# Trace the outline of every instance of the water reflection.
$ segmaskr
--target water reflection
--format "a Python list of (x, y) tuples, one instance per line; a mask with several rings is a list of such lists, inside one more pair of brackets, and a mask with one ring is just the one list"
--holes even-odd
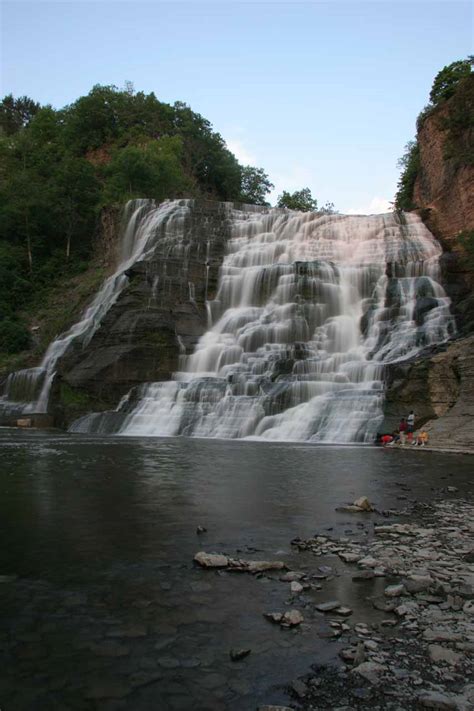
[[(331, 562), (336, 577), (319, 592), (296, 603), (304, 606), (307, 628), (286, 634), (263, 619), (263, 611), (284, 609), (289, 597), (288, 586), (278, 580), (202, 571), (191, 563), (197, 549), (225, 551), (232, 555), (262, 558), (282, 557), (293, 569), (320, 564), (309, 556), (291, 549), (290, 539), (329, 529), (355, 536), (365, 535), (352, 515), (334, 511), (340, 505), (365, 493), (381, 508), (402, 506), (400, 483), (409, 499), (431, 497), (432, 489), (454, 483), (462, 495), (471, 489), (472, 461), (467, 457), (363, 448), (341, 448), (184, 439), (149, 440), (127, 439), (118, 440), (2, 430), (0, 436), (2, 457), (0, 511), (0, 574), (18, 574), (17, 582), (0, 586), (1, 630), (5, 644), (1, 656), (0, 695), (11, 708), (91, 708), (87, 697), (97, 676), (126, 691), (123, 708), (138, 711), (152, 708), (253, 710), (258, 702), (288, 702), (283, 686), (308, 668), (310, 663), (335, 655), (338, 646), (326, 640), (326, 621), (312, 609), (311, 602), (336, 596), (362, 615), (367, 589), (354, 588), (341, 561)], [(251, 646), (252, 654), (238, 666), (229, 661), (229, 648)], [(196, 525), (205, 524), (209, 532), (198, 538)]]

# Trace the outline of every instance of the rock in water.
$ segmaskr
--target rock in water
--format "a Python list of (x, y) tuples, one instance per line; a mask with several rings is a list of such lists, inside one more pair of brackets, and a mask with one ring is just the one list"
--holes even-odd
[(229, 654), (232, 661), (238, 661), (244, 658), (250, 654), (251, 653), (251, 649), (232, 649)]
[(229, 563), (229, 560), (227, 556), (220, 554), (206, 553), (202, 551), (194, 555), (194, 560), (203, 567), (208, 568), (216, 568), (227, 567)]
[(357, 499), (357, 500), (353, 502), (353, 505), (358, 507), (359, 508), (364, 511), (368, 511), (369, 512), (374, 510), (374, 509), (369, 500), (366, 496), (364, 496)]
[(292, 610), (287, 612), (283, 615), (282, 624), (289, 626), (295, 626), (301, 624), (304, 620), (304, 618), (300, 611), (296, 610)]

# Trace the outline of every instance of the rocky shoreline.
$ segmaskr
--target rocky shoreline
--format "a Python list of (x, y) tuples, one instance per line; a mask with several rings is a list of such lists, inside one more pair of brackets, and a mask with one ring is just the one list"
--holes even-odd
[[(431, 504), (415, 502), (401, 510), (376, 511), (365, 496), (340, 509), (356, 516), (356, 526), (344, 536), (336, 538), (323, 531), (308, 539), (295, 538), (291, 543), (296, 550), (315, 557), (313, 570), (306, 564), (299, 570), (288, 570), (282, 574), (283, 561), (237, 561), (222, 555), (198, 553), (195, 559), (201, 566), (232, 569), (267, 576), (279, 570), (279, 580), (289, 585), (288, 610), (262, 612), (268, 620), (281, 626), (283, 634), (308, 632), (316, 618), (324, 615), (328, 631), (324, 636), (334, 640), (338, 661), (325, 666), (315, 665), (310, 673), (294, 680), (287, 690), (292, 699), (291, 706), (260, 706), (258, 711), (287, 711), (291, 709), (309, 711), (365, 709), (403, 711), (419, 709), (448, 709), (466, 711), (474, 709), (474, 504), (466, 499), (450, 498), (457, 495), (457, 487), (448, 486), (438, 492), (439, 499)], [(347, 598), (314, 600), (314, 593), (321, 597), (327, 582), (341, 575), (350, 574), (352, 590)], [(351, 600), (363, 597), (366, 620), (352, 621)], [(390, 522), (372, 523), (370, 513), (381, 514)], [(401, 492), (400, 500), (408, 498)]]
[[(474, 707), (474, 505), (466, 500), (451, 499), (437, 502), (432, 505), (420, 504), (397, 514), (407, 516), (407, 522), (375, 526), (371, 541), (357, 541), (319, 536), (311, 539), (293, 541), (299, 550), (310, 550), (316, 556), (335, 555), (355, 569), (352, 576), (354, 584), (363, 586), (378, 576), (385, 579), (383, 595), (367, 596), (374, 609), (386, 613), (386, 618), (374, 623), (368, 614), (366, 622), (352, 625), (348, 619), (342, 621), (328, 612), (335, 638), (345, 646), (338, 652), (343, 663), (332, 668), (316, 668), (291, 691), (298, 700), (298, 707), (307, 710), (338, 708), (345, 711), (361, 708), (404, 710), (425, 708), (467, 711)], [(447, 487), (446, 494), (455, 493), (455, 487)]]

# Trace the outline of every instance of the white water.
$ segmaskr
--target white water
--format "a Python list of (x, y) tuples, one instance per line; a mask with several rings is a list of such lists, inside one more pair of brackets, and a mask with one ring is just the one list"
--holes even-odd
[[(280, 210), (232, 210), (230, 205), (231, 236), (220, 272), (217, 298), (208, 304), (210, 326), (192, 354), (185, 357), (181, 347), (180, 370), (170, 382), (146, 385), (135, 408), (130, 412), (130, 401), (122, 411), (128, 413), (119, 434), (148, 436), (185, 434), (190, 436), (231, 438), (248, 437), (275, 440), (305, 440), (321, 442), (372, 442), (382, 418), (384, 364), (411, 357), (427, 346), (444, 342), (454, 334), (455, 326), (449, 311), (449, 300), (438, 282), (440, 246), (416, 215), (348, 216), (292, 213)], [(97, 431), (97, 416), (80, 420), (71, 428), (75, 431)], [(190, 301), (195, 297), (190, 285)]]
[(0, 410), (4, 411), (21, 409), (22, 413), (44, 413), (48, 411), (49, 399), (58, 361), (73, 343), (79, 343), (84, 349), (94, 336), (104, 317), (116, 301), (128, 282), (128, 278), (125, 273), (132, 265), (148, 256), (159, 238), (179, 239), (183, 231), (184, 220), (189, 211), (189, 201), (168, 201), (157, 207), (149, 200), (135, 200), (128, 203), (124, 212), (120, 249), (119, 262), (117, 269), (104, 283), (79, 321), (53, 341), (48, 348), (39, 367), (20, 371), (11, 374), (7, 379), (0, 402)]

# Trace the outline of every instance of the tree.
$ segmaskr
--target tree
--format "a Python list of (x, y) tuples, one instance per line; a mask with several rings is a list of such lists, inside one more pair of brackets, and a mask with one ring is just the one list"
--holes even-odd
[(71, 242), (73, 238), (83, 236), (87, 238), (92, 230), (97, 207), (100, 197), (99, 184), (94, 174), (94, 170), (91, 164), (84, 159), (70, 156), (66, 156), (58, 167), (54, 176), (55, 196), (55, 205), (58, 223), (58, 227), (64, 232), (66, 244), (66, 259), (69, 260), (71, 251)]
[(317, 211), (317, 200), (312, 197), (310, 188), (304, 188), (291, 194), (285, 190), (278, 198), (277, 207), (281, 207), (304, 212)]
[(324, 214), (337, 214), (338, 212), (336, 208), (335, 207), (334, 203), (327, 201), (324, 206), (318, 209), (318, 211)]
[(398, 161), (397, 166), (402, 169), (401, 175), (397, 185), (397, 192), (395, 196), (395, 209), (408, 211), (414, 209), (413, 200), (414, 185), (420, 168), (420, 160), (419, 145), (416, 139), (406, 143), (404, 155)]
[(105, 190), (105, 202), (110, 201), (117, 202), (139, 197), (146, 197), (158, 200), (175, 197), (188, 186), (187, 180), (183, 173), (180, 159), (182, 148), (182, 142), (178, 136), (162, 138), (158, 141), (148, 141), (138, 146), (131, 145), (116, 152), (106, 170), (107, 182)]
[(430, 94), (430, 101), (435, 106), (451, 97), (455, 92), (459, 82), (471, 74), (471, 67), (474, 57), (468, 57), (467, 59), (454, 62), (444, 67), (435, 77)]
[(0, 104), (0, 132), (7, 136), (11, 136), (27, 126), (35, 115), (40, 110), (40, 105), (28, 97), (24, 96), (15, 99), (12, 94), (6, 95)]
[(250, 166), (243, 166), (241, 172), (241, 192), (239, 201), (244, 203), (267, 206), (268, 204), (265, 199), (266, 195), (272, 190), (274, 186), (270, 181), (268, 176), (262, 168), (257, 168)]

